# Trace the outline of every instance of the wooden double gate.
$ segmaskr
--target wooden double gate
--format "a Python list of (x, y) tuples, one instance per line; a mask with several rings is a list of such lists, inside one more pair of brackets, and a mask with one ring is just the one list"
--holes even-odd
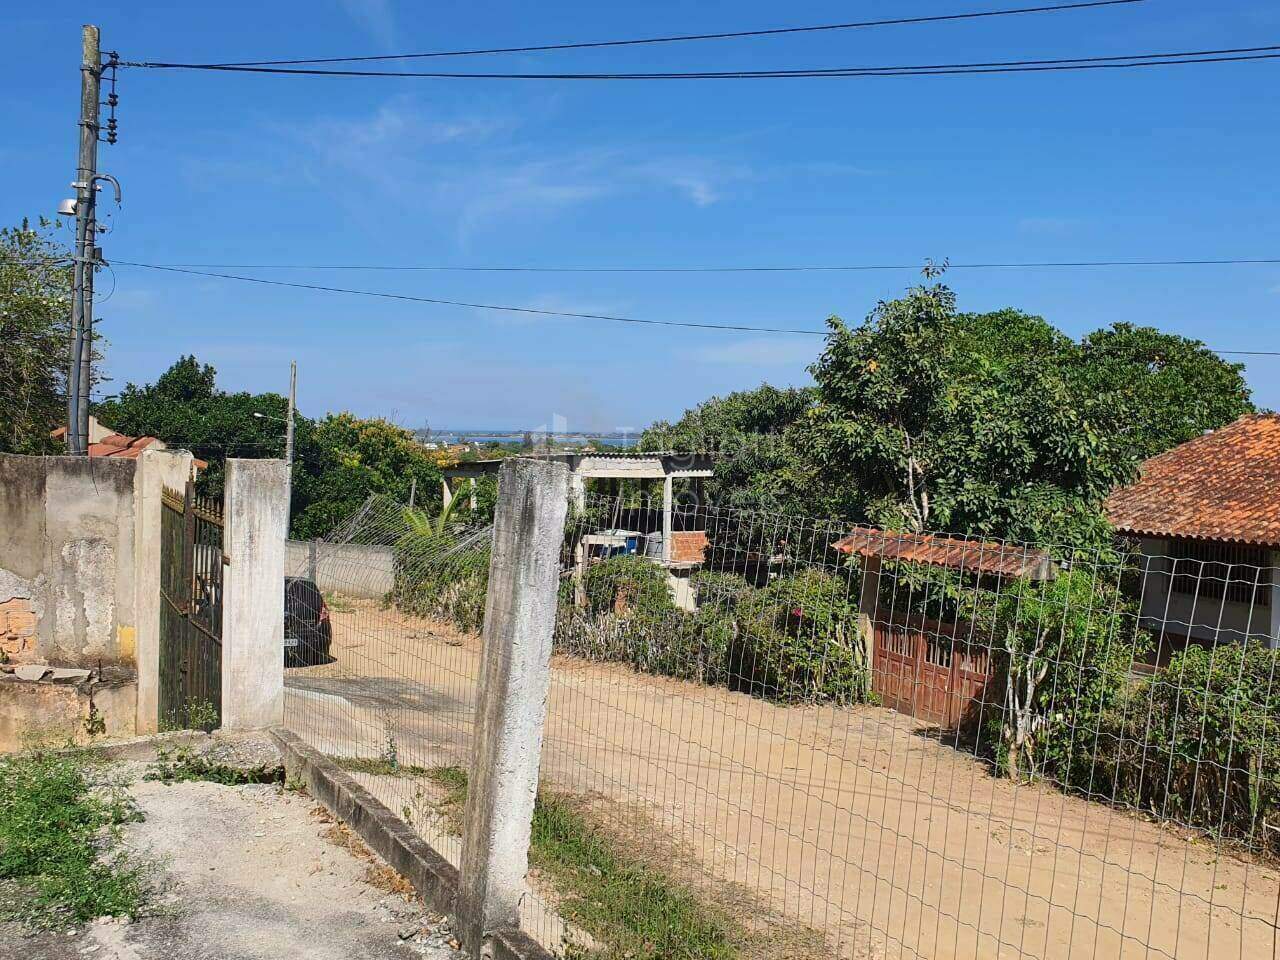
[(974, 635), (970, 624), (914, 619), (874, 623), (873, 689), (884, 705), (903, 713), (948, 728), (955, 728), (973, 719), (991, 695), (986, 689), (992, 678), (992, 662), (988, 638)]
[(159, 724), (162, 729), (213, 729), (221, 723), (223, 572), (227, 561), (223, 549), (224, 520), (221, 503), (196, 496), (190, 481), (182, 493), (165, 487), (161, 499), (161, 606), (159, 664)]

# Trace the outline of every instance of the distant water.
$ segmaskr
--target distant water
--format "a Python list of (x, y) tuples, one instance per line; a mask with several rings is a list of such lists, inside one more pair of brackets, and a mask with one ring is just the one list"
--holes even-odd
[[(472, 443), (521, 443), (522, 436), (497, 436), (478, 432), (476, 433), (432, 433), (430, 438), (431, 442), (454, 444), (467, 442)], [(636, 446), (639, 440), (639, 436), (591, 438), (575, 437), (553, 437), (551, 439), (554, 444), (565, 444), (584, 445), (588, 443), (598, 447), (630, 448)]]

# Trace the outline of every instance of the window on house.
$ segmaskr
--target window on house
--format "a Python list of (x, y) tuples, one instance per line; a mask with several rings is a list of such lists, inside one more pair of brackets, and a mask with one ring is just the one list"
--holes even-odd
[(1172, 538), (1168, 544), (1173, 575), (1170, 589), (1175, 593), (1207, 599), (1220, 599), (1263, 607), (1271, 605), (1272, 579), (1270, 551), (1265, 548), (1233, 543)]

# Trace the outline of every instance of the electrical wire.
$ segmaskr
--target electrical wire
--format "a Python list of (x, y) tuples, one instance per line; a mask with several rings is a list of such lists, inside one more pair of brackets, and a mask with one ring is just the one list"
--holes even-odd
[(753, 70), (619, 73), (498, 73), (403, 71), (325, 70), (302, 67), (240, 66), (165, 62), (125, 62), (120, 65), (144, 68), (307, 76), (453, 79), (542, 80), (701, 80), (746, 79), (847, 78), (992, 74), (1138, 68), (1184, 64), (1223, 63), (1280, 59), (1280, 44), (1253, 47), (1112, 56), (868, 67), (806, 68), (787, 70)]
[(542, 52), (748, 38), (835, 31), (898, 25), (912, 25), (982, 19), (1006, 16), (1061, 12), (1133, 4), (1146, 0), (1090, 0), (1086, 2), (1021, 7), (998, 10), (860, 21), (806, 26), (598, 41), (574, 42), (383, 55), (246, 61), (215, 63), (205, 65), (223, 67), (260, 66), (291, 66), (342, 63), (398, 61), (420, 59)]
[(514, 313), (608, 321), (624, 323), (663, 326), (730, 330), (767, 333), (816, 335), (825, 336), (827, 331), (806, 329), (763, 327), (635, 318), (601, 314), (584, 313), (453, 300), (331, 286), (293, 282), (119, 260), (113, 260), (114, 264), (175, 273), (290, 288), (368, 297)]
[[(173, 273), (237, 281), (295, 289), (441, 305), (456, 306), (495, 311), (660, 326), (723, 330), (741, 332), (790, 334), (827, 336), (830, 331), (798, 328), (758, 327), (746, 325), (660, 320), (479, 303), (331, 286), (276, 280), (178, 267), (119, 260), (114, 260), (114, 264)], [(1218, 350), (1210, 348), (1213, 352), (1224, 355), (1280, 356), (1280, 351), (1248, 351)]]
[[(413, 272), (506, 273), (651, 274), (853, 272), (920, 270), (922, 264), (799, 265), (656, 267), (516, 266), (493, 265), (420, 265), (257, 263), (171, 263), (154, 265), (185, 269), (244, 269), (267, 270)], [(948, 263), (947, 270), (984, 269), (1099, 268), (1246, 265), (1280, 265), (1279, 258), (1158, 259)]]

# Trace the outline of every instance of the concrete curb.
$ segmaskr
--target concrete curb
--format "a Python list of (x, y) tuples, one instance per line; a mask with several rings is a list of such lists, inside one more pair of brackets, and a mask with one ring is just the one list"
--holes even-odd
[(72, 747), (65, 752), (84, 753), (114, 761), (131, 760), (155, 760), (162, 749), (168, 750), (189, 747), (206, 742), (211, 736), (207, 733), (196, 730), (181, 730), (147, 735), (111, 742)]
[[(343, 821), (376, 853), (410, 882), (416, 891), (433, 910), (453, 916), (461, 878), (459, 871), (389, 809), (340, 768), (287, 729), (274, 727), (268, 732), (281, 750), (288, 779), (302, 782), (312, 797)], [(554, 956), (520, 930), (500, 930), (490, 935), (485, 955), (498, 960), (555, 960)]]

